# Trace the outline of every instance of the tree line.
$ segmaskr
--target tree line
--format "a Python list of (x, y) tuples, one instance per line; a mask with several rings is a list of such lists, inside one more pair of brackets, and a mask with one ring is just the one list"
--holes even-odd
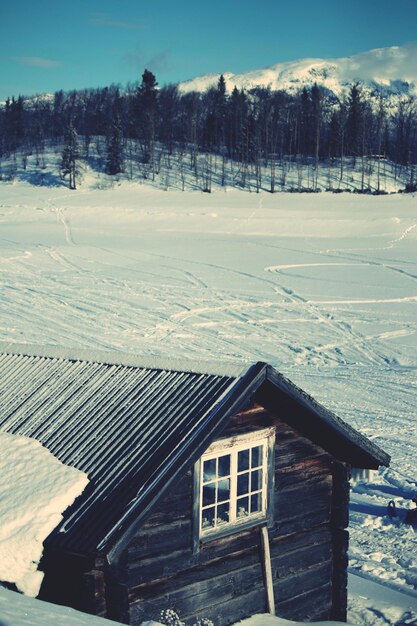
[(70, 188), (76, 187), (79, 160), (93, 158), (90, 149), (92, 142), (99, 142), (102, 168), (110, 175), (120, 174), (137, 162), (145, 178), (153, 178), (159, 173), (162, 153), (169, 164), (172, 157), (180, 173), (186, 158), (189, 168), (194, 169), (205, 191), (210, 191), (214, 169), (221, 184), (225, 184), (227, 165), (233, 164), (239, 185), (245, 187), (250, 176), (258, 190), (265, 185), (265, 172), (269, 172), (267, 187), (273, 193), (286, 175), (283, 166), (278, 182), (277, 167), (287, 162), (301, 168), (308, 163), (312, 173), (309, 179), (309, 188), (316, 189), (320, 163), (337, 163), (341, 181), (347, 164), (361, 169), (363, 189), (368, 161), (373, 158), (379, 169), (381, 160), (388, 159), (400, 168), (410, 168), (409, 187), (415, 186), (415, 166), (417, 162), (417, 103), (414, 97), (398, 98), (396, 105), (381, 96), (370, 97), (355, 83), (342, 99), (315, 84), (295, 94), (258, 87), (247, 91), (235, 88), (227, 94), (224, 77), (220, 76), (216, 86), (204, 92), (181, 93), (175, 84), (159, 88), (154, 74), (145, 69), (140, 82), (127, 86), (123, 91), (117, 86), (66, 92), (58, 91), (53, 96), (28, 99), (21, 97), (8, 99), (0, 110), (0, 158), (21, 154), (24, 165), (25, 156), (35, 154), (41, 168), (44, 148), (51, 145), (62, 146), (61, 174), (68, 179)]

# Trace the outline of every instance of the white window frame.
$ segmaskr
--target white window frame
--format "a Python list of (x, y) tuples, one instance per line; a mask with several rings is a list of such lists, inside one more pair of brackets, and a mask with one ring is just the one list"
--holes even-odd
[[(216, 538), (232, 534), (251, 527), (272, 522), (272, 508), (271, 504), (274, 488), (274, 460), (275, 428), (267, 428), (248, 432), (215, 441), (195, 464), (194, 473), (194, 550), (198, 551), (200, 544)], [(226, 455), (230, 455), (230, 476), (229, 513), (230, 517), (228, 521), (214, 527), (202, 528), (203, 496), (203, 465), (205, 461)], [(236, 507), (238, 499), (237, 492), (237, 485), (238, 475), (247, 472), (242, 470), (238, 473), (237, 468), (238, 452), (248, 449), (263, 445), (262, 456), (262, 464), (256, 467), (262, 468), (262, 483), (261, 490), (255, 490), (248, 492), (248, 496), (260, 492), (262, 498), (261, 511), (241, 517), (236, 516)], [(251, 473), (252, 469), (248, 468), (247, 473)]]

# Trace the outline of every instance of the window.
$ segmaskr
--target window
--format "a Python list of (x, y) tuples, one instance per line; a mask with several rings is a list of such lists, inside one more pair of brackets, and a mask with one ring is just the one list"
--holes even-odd
[(244, 527), (255, 525), (267, 520), (269, 494), (273, 486), (272, 455), (274, 440), (274, 429), (263, 429), (265, 430), (248, 433), (217, 441), (209, 448), (196, 465), (195, 494), (196, 498), (195, 515), (195, 525), (198, 530), (198, 539), (204, 541), (216, 536), (229, 534)]

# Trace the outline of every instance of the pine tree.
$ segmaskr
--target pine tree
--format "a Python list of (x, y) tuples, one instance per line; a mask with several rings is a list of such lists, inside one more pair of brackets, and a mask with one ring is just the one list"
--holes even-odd
[(357, 84), (354, 84), (350, 91), (347, 106), (347, 121), (346, 125), (347, 135), (347, 151), (351, 156), (356, 157), (361, 154), (363, 141), (363, 126), (364, 122), (363, 115), (363, 104), (361, 93)]
[(318, 169), (320, 152), (321, 130), (322, 120), (323, 116), (322, 111), (322, 94), (320, 89), (315, 82), (311, 90), (312, 110), (312, 121), (314, 141), (314, 153), (315, 161), (314, 170), (315, 174), (314, 181), (314, 188), (317, 189), (318, 179)]
[(157, 115), (158, 101), (157, 82), (154, 74), (145, 68), (142, 78), (142, 81), (136, 93), (136, 114), (137, 132), (138, 136), (143, 142), (143, 159), (144, 163), (154, 162), (154, 147), (156, 136)]
[(227, 102), (226, 93), (226, 85), (223, 73), (219, 78), (215, 98), (215, 108), (214, 112), (216, 120), (215, 137), (215, 142), (217, 149), (221, 149), (225, 143), (225, 134), (226, 112), (226, 106)]
[(113, 122), (110, 134), (107, 143), (106, 168), (107, 173), (111, 175), (116, 175), (124, 171), (123, 160), (123, 154), (122, 135), (120, 118), (118, 114)]
[(76, 188), (77, 179), (80, 175), (80, 171), (78, 163), (79, 152), (77, 132), (70, 121), (65, 134), (65, 143), (62, 155), (60, 172), (61, 170), (61, 177), (64, 178), (68, 175), (69, 181), (69, 188), (75, 190)]

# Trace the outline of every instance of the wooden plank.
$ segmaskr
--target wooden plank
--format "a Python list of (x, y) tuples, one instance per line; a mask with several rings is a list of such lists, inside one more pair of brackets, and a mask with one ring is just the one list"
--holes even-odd
[[(139, 600), (146, 611), (151, 613), (160, 605), (172, 606), (181, 616), (196, 610), (202, 610), (218, 603), (225, 603), (236, 597), (246, 595), (254, 590), (258, 592), (262, 586), (262, 571), (258, 556), (257, 562), (252, 565), (240, 568), (222, 575), (198, 582), (193, 582), (185, 586), (175, 588), (168, 592), (165, 585), (160, 585), (158, 590), (164, 593), (150, 598), (130, 596), (130, 601)], [(265, 598), (262, 605), (265, 609)]]
[(310, 480), (281, 490), (278, 483), (275, 493), (275, 508), (274, 517), (278, 524), (285, 520), (304, 516), (308, 518), (309, 515), (321, 509), (326, 510), (330, 521), (331, 507), (332, 480), (330, 476), (324, 476), (323, 478)]
[[(180, 618), (190, 624), (196, 623), (198, 619), (206, 618), (212, 620), (216, 626), (226, 626), (234, 622), (250, 616), (254, 613), (263, 613), (265, 610), (264, 599), (257, 589), (249, 593), (232, 599), (225, 602), (213, 602), (210, 606), (201, 608), (194, 606), (189, 613), (181, 613)], [(162, 601), (160, 605), (156, 606), (152, 609), (139, 602), (132, 605), (130, 613), (130, 622), (132, 626), (139, 626), (142, 622), (154, 619), (158, 619), (161, 608), (173, 608), (169, 600)]]
[[(145, 580), (140, 576), (135, 577), (131, 575), (129, 580), (131, 588), (130, 593), (131, 597), (135, 596), (136, 599), (158, 595), (169, 592), (192, 583), (212, 579), (218, 578), (223, 575), (229, 575), (248, 566), (256, 566), (260, 567), (259, 562), (258, 545), (255, 550), (245, 551), (238, 552), (215, 560), (211, 562), (205, 563), (192, 567), (178, 569), (170, 575), (166, 575), (163, 577)], [(139, 578), (142, 581), (135, 584), (135, 578)]]
[(128, 569), (128, 585), (129, 587), (176, 575), (180, 571), (194, 567), (199, 564), (199, 556), (192, 553), (191, 549), (170, 552), (171, 553), (152, 558), (140, 560), (129, 564)]
[(129, 586), (135, 586), (155, 580), (179, 575), (183, 572), (199, 566), (208, 568), (210, 563), (228, 559), (235, 560), (256, 551), (258, 545), (257, 528), (247, 532), (223, 538), (203, 545), (199, 553), (193, 554), (191, 549), (177, 551), (173, 553), (159, 555), (155, 558), (130, 561), (128, 569)]
[(186, 474), (188, 475), (172, 488), (172, 490), (167, 495), (160, 500), (152, 513), (141, 527), (137, 531), (131, 541), (135, 541), (136, 535), (141, 533), (144, 529), (154, 527), (160, 524), (164, 524), (174, 520), (178, 520), (189, 519), (193, 501), (192, 492), (192, 479), (191, 474)]
[(271, 563), (271, 557), (270, 552), (268, 530), (266, 526), (262, 526), (260, 529), (262, 561), (267, 603), (267, 609), (270, 614), (275, 615), (275, 606), (273, 582)]
[(276, 480), (281, 489), (293, 485), (313, 479), (318, 479), (331, 474), (331, 461), (328, 455), (320, 454), (309, 458), (306, 458), (299, 462), (293, 462), (286, 464), (282, 463), (282, 458), (280, 467), (276, 470)]
[(193, 554), (191, 548), (191, 544), (185, 549), (157, 555), (150, 558), (144, 558), (134, 559), (134, 551), (130, 553), (128, 568), (129, 586), (135, 586), (155, 580), (177, 575), (184, 571), (197, 566), (208, 566), (210, 562), (228, 558), (232, 559), (243, 558), (245, 554), (256, 551), (258, 546), (258, 528), (252, 529), (214, 540), (202, 546), (199, 553)]
[(106, 580), (106, 596), (107, 612), (105, 616), (108, 620), (113, 620), (125, 624), (129, 624), (129, 607), (127, 589), (124, 585), (112, 580), (109, 584)]
[(172, 551), (184, 550), (191, 549), (192, 542), (191, 529), (191, 523), (189, 519), (172, 521), (170, 524), (161, 524), (152, 528), (144, 529), (136, 535), (135, 540), (129, 545), (128, 552), (129, 563), (144, 558), (150, 558), (165, 555)]
[(325, 455), (329, 456), (323, 449), (315, 445), (307, 439), (300, 437), (301, 436), (288, 439), (284, 442), (279, 440), (279, 433), (277, 439), (276, 468), (279, 468), (293, 465), (300, 462), (300, 460), (318, 457)]
[(347, 576), (348, 554), (348, 545), (349, 537), (348, 532), (344, 529), (348, 526), (349, 516), (349, 507), (350, 487), (349, 483), (350, 471), (350, 467), (341, 463), (334, 463), (333, 470), (333, 493), (331, 523), (332, 529), (333, 563), (333, 603), (331, 616), (333, 620), (345, 621), (347, 617), (347, 597), (348, 593), (347, 589), (348, 583)]
[(86, 572), (82, 575), (84, 592), (84, 611), (96, 615), (103, 617), (107, 617), (107, 609), (105, 595), (105, 591), (104, 572), (100, 570), (90, 570), (92, 571)]
[(238, 412), (233, 416), (231, 421), (233, 425), (237, 425), (251, 423), (260, 418), (270, 417), (268, 413), (261, 405), (255, 403), (246, 409)]
[(332, 469), (333, 485), (332, 514), (332, 524), (335, 528), (344, 529), (348, 527), (349, 521), (349, 511), (350, 485), (349, 481), (350, 477), (350, 467), (342, 463), (335, 462)]
[(247, 594), (233, 598), (226, 603), (213, 603), (210, 607), (206, 607), (200, 611), (188, 615), (184, 615), (184, 619), (189, 623), (194, 624), (198, 618), (206, 618), (211, 619), (216, 626), (227, 626), (257, 613), (265, 613), (265, 607), (263, 595), (259, 593), (258, 589)]
[(328, 582), (319, 587), (311, 589), (303, 593), (294, 596), (284, 601), (278, 601), (277, 606), (277, 615), (289, 620), (299, 621), (315, 621), (319, 619), (324, 620), (330, 619), (331, 603), (331, 583)]
[(294, 532), (304, 532), (317, 527), (327, 525), (329, 524), (329, 514), (328, 507), (326, 506), (319, 509), (311, 511), (307, 514), (301, 515), (294, 517), (287, 517), (284, 519), (279, 519), (275, 521), (274, 528), (270, 530), (271, 536), (285, 536)]
[[(330, 560), (323, 563), (309, 567), (290, 576), (275, 580), (274, 587), (275, 595), (278, 599), (277, 604), (282, 604), (287, 600), (291, 600), (297, 596), (314, 589), (318, 589), (328, 584), (331, 588), (332, 561)], [(279, 615), (278, 609), (277, 614)], [(329, 601), (331, 602), (331, 597)]]
[(271, 563), (273, 576), (274, 580), (283, 579), (298, 573), (302, 572), (311, 567), (331, 561), (332, 557), (332, 547), (330, 543), (326, 542), (321, 544), (311, 546), (310, 548), (306, 546), (295, 551), (286, 554), (282, 554), (272, 557)]
[(254, 441), (268, 438), (275, 435), (275, 431), (274, 427), (269, 427), (260, 429), (258, 428), (254, 428), (248, 429), (247, 427), (239, 430), (240, 431), (226, 432), (222, 433), (222, 437), (214, 441), (207, 449), (204, 454), (208, 454), (217, 452), (226, 451), (239, 445), (251, 445)]
[(292, 532), (286, 535), (273, 535), (269, 532), (270, 540), (271, 557), (280, 556), (284, 556), (290, 554), (306, 547), (310, 548), (316, 545), (320, 545), (324, 543), (331, 544), (332, 538), (332, 534), (329, 526), (325, 525), (317, 527), (309, 528), (305, 530), (297, 532)]

